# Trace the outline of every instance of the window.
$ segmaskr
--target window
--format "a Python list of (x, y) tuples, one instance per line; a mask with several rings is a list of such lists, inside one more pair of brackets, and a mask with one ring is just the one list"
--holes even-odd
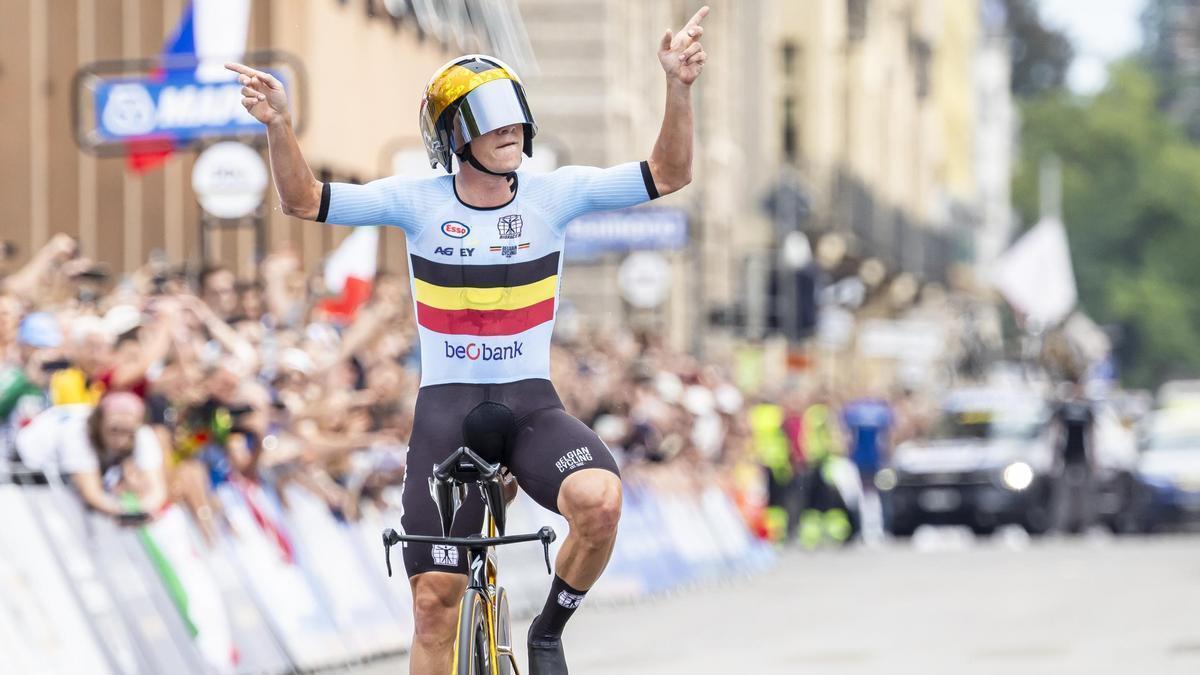
[(868, 5), (868, 0), (847, 0), (846, 4), (847, 8), (847, 36), (849, 40), (856, 41), (865, 38), (867, 27)]
[(780, 48), (780, 63), (783, 76), (781, 80), (781, 136), (780, 141), (784, 160), (795, 165), (801, 153), (800, 115), (802, 110), (803, 54), (799, 45), (791, 41), (784, 41)]
[(910, 47), (915, 77), (916, 94), (919, 100), (926, 98), (930, 92), (930, 72), (932, 57), (932, 46), (928, 40), (919, 37), (915, 37), (910, 40)]
[(794, 164), (799, 156), (796, 102), (793, 96), (789, 95), (784, 97), (783, 106), (783, 114), (782, 143), (784, 156), (787, 161)]
[(797, 53), (797, 48), (794, 42), (790, 41), (785, 41), (781, 49), (782, 63), (782, 71), (785, 76), (790, 77), (795, 76), (795, 64)]

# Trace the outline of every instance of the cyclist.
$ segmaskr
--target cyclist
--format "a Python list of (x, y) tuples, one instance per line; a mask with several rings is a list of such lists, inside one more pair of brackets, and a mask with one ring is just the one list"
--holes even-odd
[[(518, 421), (508, 436), (505, 464), (537, 503), (564, 516), (571, 527), (556, 562), (556, 573), (545, 606), (529, 630), (530, 672), (536, 675), (567, 673), (561, 638), (565, 624), (603, 570), (612, 552), (621, 502), (620, 476), (612, 455), (591, 429), (566, 413), (549, 379), (549, 350), (558, 293), (565, 225), (583, 213), (631, 206), (680, 189), (690, 182), (693, 126), (690, 91), (707, 58), (699, 40), (708, 7), (700, 9), (676, 35), (666, 30), (657, 52), (668, 82), (663, 124), (649, 159), (604, 169), (572, 166), (541, 175), (518, 171), (522, 153), (531, 156), (536, 128), (520, 80), (511, 68), (490, 56), (472, 55), (455, 59), (438, 70), (426, 86), (420, 110), (421, 131), (432, 164), (452, 174), (424, 180), (393, 176), (362, 185), (319, 183), (302, 155), (291, 126), (286, 93), (275, 77), (237, 63), (226, 66), (240, 75), (245, 109), (267, 126), (272, 173), (286, 214), (336, 224), (391, 224), (406, 231), (422, 366), (404, 488), (402, 525), (409, 534), (440, 534), (440, 522), (426, 484), (434, 466), (462, 444), (461, 421), (477, 406), (487, 400), (509, 406)], [(466, 553), (455, 548), (410, 544), (402, 552), (414, 597), (415, 631), (410, 661), (412, 673), (446, 672), (449, 668), (459, 600), (466, 586)], [(458, 537), (479, 529), (484, 506), (473, 492), (451, 530)]]

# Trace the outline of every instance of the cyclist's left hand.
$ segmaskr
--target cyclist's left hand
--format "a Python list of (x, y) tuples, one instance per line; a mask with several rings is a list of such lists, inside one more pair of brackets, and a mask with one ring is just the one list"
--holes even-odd
[(699, 41), (704, 29), (700, 24), (709, 12), (709, 7), (704, 6), (692, 17), (677, 34), (667, 30), (664, 34), (659, 47), (658, 56), (668, 78), (690, 86), (698, 77), (708, 56)]

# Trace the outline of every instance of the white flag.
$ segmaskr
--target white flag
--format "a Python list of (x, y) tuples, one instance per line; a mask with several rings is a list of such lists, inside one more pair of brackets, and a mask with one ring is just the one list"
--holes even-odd
[(990, 275), (992, 283), (1008, 302), (1032, 324), (1044, 327), (1054, 326), (1067, 317), (1077, 304), (1077, 289), (1071, 261), (1066, 231), (1062, 222), (1057, 218), (1045, 217), (1022, 237), (999, 258)]

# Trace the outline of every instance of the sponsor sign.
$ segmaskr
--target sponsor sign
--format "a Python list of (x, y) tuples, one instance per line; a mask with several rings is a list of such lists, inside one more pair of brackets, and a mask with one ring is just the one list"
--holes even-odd
[[(170, 70), (165, 78), (157, 80), (152, 76), (137, 78), (125, 77), (99, 81), (93, 85), (91, 92), (94, 114), (94, 133), (97, 140), (108, 143), (156, 138), (184, 141), (240, 135), (264, 135), (266, 127), (254, 119), (241, 104), (241, 85), (235, 80), (204, 82), (198, 80), (192, 71)], [(289, 84), (282, 72), (268, 70), (290, 90)]]
[[(245, 53), (239, 58), (208, 58), (191, 53), (168, 53), (152, 58), (103, 61), (84, 65), (76, 71), (72, 84), (72, 126), (76, 142), (84, 150), (105, 156), (120, 155), (141, 149), (153, 152), (183, 149), (197, 141), (242, 138), (265, 135), (266, 127), (251, 116), (241, 104), (241, 87), (234, 73), (224, 70), (223, 61), (236, 60), (271, 74), (283, 84), (292, 105), (296, 132), (302, 133), (305, 122), (303, 71), (297, 59), (286, 53), (274, 50)], [(215, 0), (208, 5), (225, 5), (225, 0)]]
[(523, 342), (514, 340), (510, 345), (493, 346), (481, 343), (452, 344), (448, 341), (444, 342), (446, 358), (475, 361), (496, 361), (509, 360), (523, 356)]
[(648, 207), (590, 214), (576, 219), (567, 225), (565, 254), (568, 259), (590, 259), (606, 253), (617, 253), (641, 250), (677, 250), (685, 248), (688, 242), (688, 225), (686, 213), (680, 209), (663, 207)]
[(669, 294), (671, 278), (670, 264), (661, 254), (647, 251), (638, 251), (627, 256), (618, 270), (618, 286), (624, 299), (636, 308), (649, 309), (657, 307), (665, 301)]
[(469, 226), (457, 221), (447, 221), (440, 226), (444, 235), (458, 239), (463, 239), (471, 232)]
[(203, 151), (194, 164), (192, 178), (193, 188), (201, 205), (207, 213), (219, 218), (241, 218), (252, 214), (262, 202), (268, 183), (268, 173), (266, 165), (257, 151), (242, 143), (228, 141), (215, 144)]

